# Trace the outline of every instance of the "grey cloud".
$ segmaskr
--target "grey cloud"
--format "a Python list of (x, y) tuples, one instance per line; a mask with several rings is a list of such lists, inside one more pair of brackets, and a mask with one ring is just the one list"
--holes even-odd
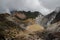
[(60, 7), (60, 0), (39, 0), (42, 1), (43, 5), (47, 8), (51, 9), (55, 9), (56, 7)]
[[(29, 11), (30, 10), (30, 11), (38, 11), (45, 15), (51, 12), (50, 8), (53, 8), (55, 6), (54, 4), (56, 4), (56, 1), (58, 5), (59, 5), (58, 1), (55, 0), (55, 1), (54, 0), (52, 1), (52, 0), (0, 0), (0, 12), (9, 12), (10, 10), (14, 10), (15, 8), (16, 10), (25, 10), (25, 11)], [(53, 4), (52, 3), (53, 3)], [(53, 6), (54, 5), (54, 6)]]

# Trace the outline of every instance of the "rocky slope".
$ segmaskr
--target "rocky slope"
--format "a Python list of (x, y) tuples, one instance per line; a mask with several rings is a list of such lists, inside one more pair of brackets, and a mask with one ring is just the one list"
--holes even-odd
[(45, 16), (43, 16), (39, 15), (36, 19), (37, 21), (36, 22), (41, 25), (42, 25), (46, 28), (47, 36), (46, 34), (44, 35), (48, 38), (45, 40), (60, 40), (60, 12), (59, 8), (49, 14)]
[(49, 14), (45, 16), (48, 20), (48, 23), (52, 24), (56, 22), (60, 21), (60, 17), (59, 19), (60, 15), (60, 8), (56, 8), (54, 11)]
[[(0, 40), (39, 40), (43, 38), (40, 38), (37, 34), (38, 32), (41, 33), (44, 31), (44, 27), (40, 25), (35, 23), (35, 17), (38, 16), (39, 13), (37, 12), (33, 12), (32, 11), (33, 15), (32, 14), (28, 14), (28, 12), (23, 13), (25, 12), (17, 12), (19, 11), (12, 13), (14, 14), (3, 13), (5, 14), (0, 14)], [(34, 16), (34, 13), (38, 13), (36, 14)], [(30, 12), (29, 11), (29, 13), (30, 13)], [(20, 15), (22, 16), (19, 16)], [(31, 17), (31, 15), (32, 15), (32, 16)], [(27, 17), (28, 17), (28, 18), (27, 19)], [(37, 29), (36, 30), (36, 28), (37, 28)]]
[(6, 14), (0, 14), (0, 40), (60, 40), (60, 17), (59, 19), (60, 15), (59, 12), (60, 14), (60, 12), (53, 11), (53, 12), (45, 16), (38, 12), (33, 12), (27, 11), (29, 12), (21, 11), (11, 11), (12, 14), (4, 13)]
[[(36, 18), (36, 23), (41, 24), (39, 25), (47, 26), (56, 22), (60, 21), (60, 17), (59, 19), (60, 15), (60, 13), (59, 8), (55, 10), (49, 14), (45, 16), (44, 15), (40, 15), (37, 17)], [(57, 12), (57, 10), (58, 10), (58, 11)]]
[[(59, 37), (60, 39), (60, 10), (58, 10), (60, 8), (56, 9), (59, 11), (56, 11), (55, 9), (54, 14), (52, 11), (52, 16), (53, 16), (51, 21), (50, 24), (49, 26), (48, 24), (47, 31), (49, 32), (53, 35), (56, 40), (60, 40)], [(51, 16), (51, 15), (50, 14), (50, 16)], [(49, 22), (48, 21), (48, 23), (49, 23)]]

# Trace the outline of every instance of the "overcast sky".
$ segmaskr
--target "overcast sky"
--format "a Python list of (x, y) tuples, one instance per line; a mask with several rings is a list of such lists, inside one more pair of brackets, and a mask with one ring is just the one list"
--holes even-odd
[(30, 11), (28, 10), (33, 11), (38, 11), (45, 15), (46, 15), (52, 11), (50, 10), (54, 10), (55, 8), (60, 6), (60, 0), (0, 0), (0, 12), (9, 12), (11, 10), (15, 10), (13, 9), (20, 10)]

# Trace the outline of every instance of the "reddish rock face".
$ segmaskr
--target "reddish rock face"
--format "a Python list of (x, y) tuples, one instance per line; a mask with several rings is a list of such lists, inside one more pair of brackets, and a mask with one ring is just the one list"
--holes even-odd
[(18, 13), (15, 15), (21, 19), (26, 19), (26, 15), (22, 13)]
[(17, 12), (13, 15), (19, 18), (20, 19), (26, 19), (26, 15), (25, 14), (20, 12)]

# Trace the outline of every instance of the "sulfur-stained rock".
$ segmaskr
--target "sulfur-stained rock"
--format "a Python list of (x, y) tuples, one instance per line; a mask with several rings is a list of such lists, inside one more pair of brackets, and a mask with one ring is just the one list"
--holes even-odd
[(43, 32), (44, 31), (44, 27), (38, 24), (32, 24), (34, 25), (27, 26), (26, 30), (30, 31), (31, 32), (37, 32), (35, 31)]

